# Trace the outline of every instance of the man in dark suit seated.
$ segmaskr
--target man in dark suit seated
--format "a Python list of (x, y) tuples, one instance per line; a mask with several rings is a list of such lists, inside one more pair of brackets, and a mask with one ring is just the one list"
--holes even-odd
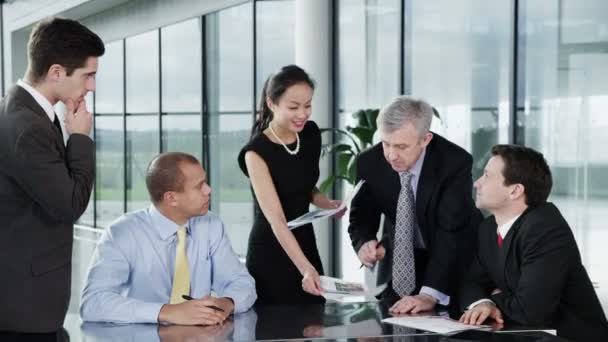
[[(352, 201), (349, 231), (353, 246), (361, 262), (371, 268), (378, 260), (384, 260), (379, 269), (379, 282), (390, 281), (386, 291), (381, 296), (388, 302), (398, 301), (389, 309), (394, 313), (418, 312), (432, 310), (437, 304), (446, 305), (453, 304), (459, 274), (472, 256), (471, 249), (474, 239), (474, 229), (481, 220), (481, 215), (474, 205), (472, 195), (472, 157), (465, 150), (442, 137), (429, 131), (433, 114), (433, 108), (424, 101), (401, 95), (382, 109), (377, 119), (381, 142), (361, 154), (357, 160), (357, 179), (367, 181)], [(381, 244), (376, 240), (381, 214), (385, 215), (385, 227)]]
[(513, 145), (495, 145), (491, 152), (492, 156), (488, 162), (482, 176), (475, 182), (477, 207), (487, 209), (492, 215), (484, 220), (479, 228), (478, 254), (474, 261), (462, 292), (462, 302), (468, 309), (461, 317), (462, 322), (470, 324), (482, 324), (489, 317), (500, 323), (511, 321), (515, 323), (557, 329), (558, 336), (581, 341), (608, 341), (608, 324), (590, 280), (581, 262), (578, 247), (568, 224), (554, 205), (546, 201), (552, 186), (552, 175), (543, 155), (529, 148)]
[[(17, 338), (17, 333), (47, 333), (50, 340), (55, 340), (62, 327), (70, 299), (71, 262), (73, 238), (73, 225), (87, 208), (94, 178), (94, 143), (89, 136), (92, 125), (92, 114), (86, 109), (85, 96), (90, 91), (94, 91), (98, 57), (105, 52), (104, 43), (97, 35), (75, 20), (50, 18), (41, 21), (33, 28), (28, 43), (28, 65), (25, 77), (9, 90), (0, 103), (0, 275), (0, 340), (4, 341)], [(60, 122), (53, 108), (58, 101), (65, 104), (65, 133), (69, 136), (65, 144)]]

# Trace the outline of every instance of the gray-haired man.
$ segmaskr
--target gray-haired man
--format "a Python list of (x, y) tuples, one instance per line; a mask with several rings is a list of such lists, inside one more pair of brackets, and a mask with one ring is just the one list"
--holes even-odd
[[(395, 313), (419, 312), (433, 309), (437, 305), (452, 305), (455, 299), (454, 292), (458, 285), (459, 273), (471, 259), (470, 247), (474, 238), (474, 229), (480, 222), (481, 216), (472, 199), (472, 156), (463, 149), (440, 136), (429, 131), (434, 109), (425, 101), (401, 95), (381, 110), (377, 120), (381, 142), (361, 154), (357, 161), (357, 177), (367, 181), (354, 199), (351, 210), (349, 232), (353, 246), (363, 265), (372, 266), (381, 259), (378, 282), (390, 281), (390, 285), (383, 294), (383, 298), (390, 301), (397, 301), (389, 310)], [(381, 244), (376, 240), (381, 214), (385, 215), (386, 222)]]

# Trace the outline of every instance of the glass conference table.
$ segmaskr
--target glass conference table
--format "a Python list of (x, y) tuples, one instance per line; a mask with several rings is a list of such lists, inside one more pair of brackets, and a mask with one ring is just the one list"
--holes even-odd
[(256, 307), (245, 313), (235, 315), (222, 325), (216, 326), (168, 326), (149, 324), (128, 324), (122, 325), (103, 323), (84, 323), (79, 327), (83, 341), (190, 341), (227, 340), (240, 341), (263, 340), (328, 340), (351, 341), (422, 341), (426, 342), (477, 341), (566, 341), (541, 330), (507, 325), (498, 332), (470, 331), (448, 337), (417, 330), (381, 323), (382, 318), (390, 317), (387, 311), (388, 306), (381, 302), (364, 302), (360, 303), (329, 303), (325, 305), (303, 306), (276, 306)]

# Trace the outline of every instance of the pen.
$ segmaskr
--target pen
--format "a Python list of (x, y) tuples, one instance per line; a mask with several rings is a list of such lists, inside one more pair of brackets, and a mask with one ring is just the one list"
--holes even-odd
[[(221, 308), (213, 305), (210, 305), (206, 306), (214, 310), (223, 312), (225, 311)], [(193, 300), (193, 298), (191, 296), (187, 295), (182, 295), (182, 298), (186, 300)]]
[[(376, 250), (377, 248), (382, 246), (382, 241), (379, 241), (376, 246)], [(364, 267), (366, 265), (362, 263), (361, 264), (359, 268), (360, 269)], [(371, 267), (369, 268), (371, 268), (375, 267), (373, 266)]]

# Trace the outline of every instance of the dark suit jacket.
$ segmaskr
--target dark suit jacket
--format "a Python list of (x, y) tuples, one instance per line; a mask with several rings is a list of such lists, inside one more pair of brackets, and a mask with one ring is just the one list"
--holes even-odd
[(0, 103), (0, 276), (0, 331), (45, 332), (56, 331), (62, 327), (69, 301), (71, 288), (71, 257), (73, 237), (73, 224), (85, 210), (90, 197), (94, 175), (94, 142), (87, 136), (72, 133), (64, 147), (62, 135), (30, 94), (20, 86), (14, 86)]
[[(461, 302), (465, 307), (482, 298), (488, 298), (494, 301), (507, 320), (520, 324), (557, 329), (558, 335), (570, 339), (584, 341), (608, 341), (608, 324), (592, 284), (582, 264), (578, 248), (570, 228), (556, 207), (550, 203), (546, 203), (534, 209), (527, 209), (515, 222), (504, 239), (501, 248), (497, 244), (497, 225), (493, 215), (484, 220), (479, 229), (478, 254), (470, 270), (470, 276), (463, 289)], [(501, 289), (502, 293), (490, 295), (495, 288)]]
[[(416, 217), (426, 249), (425, 258), (416, 258), (417, 287), (427, 286), (451, 296), (451, 303), (455, 299), (453, 295), (459, 284), (459, 272), (470, 262), (475, 236), (474, 230), (481, 220), (481, 215), (474, 205), (472, 197), (472, 157), (468, 152), (436, 134), (427, 147), (418, 184), (416, 198)], [(383, 155), (383, 149), (381, 143), (360, 154), (357, 163), (357, 178), (367, 180), (353, 200), (351, 208), (349, 232), (355, 252), (366, 242), (376, 238), (381, 214), (385, 214), (385, 226), (383, 240), (387, 254), (380, 266), (378, 283), (390, 280), (392, 267), (392, 250), (394, 238), (394, 226), (398, 197), (401, 188), (398, 173), (394, 171)]]

